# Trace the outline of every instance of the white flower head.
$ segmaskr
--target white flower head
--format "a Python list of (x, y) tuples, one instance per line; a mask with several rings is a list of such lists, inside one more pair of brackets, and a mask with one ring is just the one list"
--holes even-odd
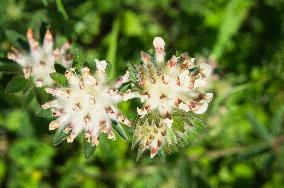
[[(161, 37), (155, 37), (153, 44), (155, 48), (155, 52), (154, 59), (149, 53), (141, 52), (141, 57), (142, 65), (137, 66), (134, 72), (137, 77), (137, 82), (140, 87), (140, 98), (143, 103), (143, 107), (136, 110), (141, 119), (157, 110), (159, 116), (164, 120), (159, 123), (166, 127), (167, 127), (166, 132), (172, 128), (173, 120), (173, 112), (176, 110), (187, 112), (191, 111), (196, 114), (202, 114), (207, 110), (208, 104), (213, 98), (213, 93), (203, 93), (207, 83), (207, 79), (211, 73), (211, 68), (208, 64), (195, 62), (195, 58), (190, 58), (185, 52), (178, 57), (174, 55), (168, 60), (164, 59), (165, 57), (164, 49), (165, 43)], [(148, 148), (152, 151), (158, 151), (155, 149), (151, 148), (149, 144), (143, 148)], [(161, 146), (166, 140), (167, 134), (161, 141)], [(151, 153), (152, 156), (156, 153)], [(151, 125), (147, 126), (151, 128)]]
[(54, 49), (54, 41), (51, 32), (48, 30), (46, 31), (42, 47), (39, 42), (35, 40), (33, 32), (31, 29), (28, 29), (27, 36), (30, 48), (30, 52), (18, 49), (12, 48), (12, 52), (8, 53), (8, 58), (15, 61), (17, 63), (23, 68), (23, 72), (26, 79), (32, 76), (34, 80), (37, 87), (47, 86), (51, 86), (55, 83), (50, 77), (50, 73), (55, 72), (54, 65), (56, 61), (66, 68), (70, 68), (72, 64), (72, 60), (71, 55), (67, 53), (70, 47), (70, 43), (66, 43), (60, 48)]
[(119, 122), (128, 126), (131, 126), (130, 121), (120, 113), (116, 106), (120, 102), (129, 99), (129, 92), (125, 94), (119, 93), (117, 89), (107, 84), (107, 77), (105, 71), (106, 61), (102, 61), (96, 60), (97, 71), (92, 75), (90, 69), (86, 67), (81, 70), (81, 74), (78, 75), (71, 69), (66, 72), (66, 76), (68, 81), (68, 87), (51, 88), (47, 88), (46, 91), (54, 96), (54, 100), (48, 102), (41, 106), (45, 109), (51, 108), (54, 115), (58, 118), (51, 122), (49, 126), (50, 131), (58, 128), (63, 129), (66, 133), (70, 133), (67, 142), (73, 142), (79, 133), (84, 132), (86, 139), (94, 145), (98, 145), (100, 133), (106, 133), (109, 139), (115, 139), (115, 135), (112, 128), (112, 121)]
[[(211, 73), (211, 68), (208, 64), (204, 63), (199, 64), (195, 63), (194, 58), (189, 58), (186, 53), (182, 54), (180, 57), (172, 56), (172, 58), (162, 64), (157, 64), (148, 53), (142, 52), (141, 54), (142, 66), (137, 66), (137, 75), (139, 84), (144, 90), (140, 93), (140, 97), (144, 104), (143, 108), (138, 111), (141, 115), (145, 116), (145, 111), (150, 112), (157, 109), (162, 117), (170, 117), (174, 109), (179, 109), (185, 111), (192, 111), (197, 114), (201, 114), (205, 112), (209, 103), (213, 97), (213, 93), (203, 93), (202, 88), (206, 86), (206, 80)], [(159, 37), (156, 37), (153, 43), (156, 49), (163, 49), (164, 45), (163, 39)], [(156, 58), (158, 54), (159, 50), (156, 50)]]

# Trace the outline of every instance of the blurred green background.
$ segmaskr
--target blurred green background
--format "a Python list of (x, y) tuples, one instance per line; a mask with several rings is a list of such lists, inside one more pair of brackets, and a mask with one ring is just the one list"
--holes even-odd
[[(63, 143), (58, 146), (51, 145), (54, 132), (48, 132), (48, 120), (36, 116), (32, 107), (23, 101), (23, 93), (12, 94), (5, 92), (5, 87), (14, 74), (8, 71), (0, 74), (0, 187), (22, 187), (26, 188), (41, 187), (45, 188), (58, 187), (131, 187), (135, 188), (146, 187), (152, 188), (197, 187), (284, 187), (284, 133), (283, 129), (284, 83), (284, 0), (113, 0), (0, 0), (0, 56), (5, 57), (12, 44), (7, 36), (12, 30), (24, 35), (29, 27), (37, 30), (43, 22), (49, 26), (56, 35), (56, 39), (58, 46), (67, 40), (72, 40), (74, 48), (80, 49), (87, 60), (97, 59), (105, 59), (112, 64), (111, 78), (115, 78), (125, 72), (127, 63), (138, 63), (140, 51), (152, 48), (152, 40), (156, 35), (164, 38), (169, 52), (179, 52), (188, 51), (191, 56), (203, 58), (215, 67), (210, 84), (214, 97), (205, 116), (207, 129), (186, 147), (166, 157), (165, 162), (158, 158), (150, 159), (146, 154), (136, 163), (136, 151), (130, 151), (131, 131), (127, 131), (130, 137), (127, 141), (117, 138), (116, 142), (102, 138), (94, 156), (86, 161), (82, 151), (82, 145), (79, 138), (72, 144)], [(131, 118), (135, 118), (135, 108), (129, 102), (121, 105), (121, 109)]]

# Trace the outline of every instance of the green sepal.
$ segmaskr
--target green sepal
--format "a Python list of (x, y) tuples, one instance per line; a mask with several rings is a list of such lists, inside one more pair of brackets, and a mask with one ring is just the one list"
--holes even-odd
[(83, 56), (81, 51), (80, 51), (77, 49), (72, 48), (71, 51), (72, 56), (73, 54), (73, 62), (72, 67), (74, 67), (77, 73), (80, 73), (81, 69), (83, 68), (86, 61)]
[(134, 67), (129, 63), (128, 65), (127, 63), (128, 70), (130, 74), (130, 80), (134, 82), (138, 82), (138, 76), (136, 71)]

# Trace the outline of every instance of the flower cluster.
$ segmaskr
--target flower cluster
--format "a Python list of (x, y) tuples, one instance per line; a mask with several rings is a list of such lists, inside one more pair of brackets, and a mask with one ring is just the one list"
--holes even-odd
[[(30, 52), (12, 48), (12, 52), (8, 54), (8, 58), (16, 62), (23, 67), (24, 75), (26, 79), (32, 77), (37, 87), (48, 86), (44, 90), (53, 96), (54, 99), (42, 105), (42, 109), (50, 109), (56, 119), (49, 123), (49, 130), (59, 129), (60, 134), (63, 130), (64, 135), (68, 135), (67, 142), (73, 142), (76, 137), (82, 132), (87, 140), (92, 146), (98, 145), (101, 133), (105, 133), (109, 139), (115, 139), (115, 135), (113, 131), (113, 126), (123, 138), (123, 132), (121, 126), (114, 126), (121, 123), (131, 127), (131, 123), (116, 107), (118, 103), (134, 98), (139, 98), (143, 104), (141, 108), (137, 108), (137, 112), (139, 116), (135, 122), (135, 126), (133, 134), (133, 148), (139, 143), (138, 159), (145, 150), (149, 149), (151, 158), (155, 156), (161, 150), (167, 150), (168, 146), (174, 146), (182, 143), (187, 140), (189, 134), (193, 133), (201, 122), (194, 114), (202, 114), (208, 109), (208, 103), (213, 99), (213, 94), (204, 92), (207, 83), (207, 79), (211, 72), (211, 67), (207, 64), (200, 61), (196, 63), (194, 58), (190, 58), (186, 52), (178, 56), (173, 55), (169, 60), (165, 58), (165, 41), (160, 37), (156, 37), (153, 42), (155, 49), (155, 54), (141, 52), (141, 64), (135, 67), (129, 66), (129, 71), (114, 84), (107, 83), (108, 78), (106, 73), (107, 61), (103, 61), (95, 60), (96, 66), (96, 70), (94, 73), (87, 67), (82, 68), (80, 73), (76, 72), (72, 65), (73, 60), (68, 52), (70, 45), (69, 43), (64, 44), (60, 49), (53, 49), (53, 38), (49, 30), (47, 30), (44, 39), (42, 47), (34, 38), (32, 30), (28, 29), (27, 36), (30, 48)], [(67, 84), (63, 86), (56, 86), (54, 81), (50, 78), (50, 73), (56, 72), (54, 66), (57, 61), (59, 63), (67, 69), (65, 76), (67, 80)]]
[[(143, 106), (141, 109), (137, 108), (137, 111), (141, 119), (148, 114), (158, 111), (160, 116), (163, 120), (162, 124), (157, 127), (153, 128), (154, 124), (144, 126), (145, 130), (154, 129), (154, 134), (159, 136), (154, 136), (148, 131), (145, 133), (150, 137), (141, 136), (142, 133), (139, 125), (134, 131), (134, 137), (136, 136), (140, 142), (139, 147), (143, 150), (149, 148), (151, 152), (151, 157), (155, 156), (159, 148), (165, 144), (168, 130), (172, 129), (173, 119), (173, 114), (174, 110), (179, 110), (187, 112), (191, 111), (196, 114), (202, 114), (207, 110), (208, 104), (213, 98), (213, 93), (204, 93), (203, 89), (206, 85), (206, 80), (211, 72), (211, 67), (205, 63), (196, 63), (194, 58), (190, 58), (186, 53), (180, 55), (179, 57), (173, 56), (169, 60), (165, 60), (165, 53), (164, 49), (165, 43), (163, 39), (159, 37), (156, 37), (153, 42), (155, 49), (155, 54), (153, 58), (149, 53), (141, 52), (141, 57), (142, 65), (137, 66), (135, 73), (137, 76), (137, 82), (141, 89), (140, 96)], [(159, 134), (163, 132), (165, 134)]]
[(34, 77), (33, 78), (37, 87), (48, 86), (52, 86), (55, 82), (50, 78), (49, 74), (55, 71), (54, 65), (56, 61), (61, 64), (66, 68), (71, 68), (72, 64), (72, 58), (67, 52), (70, 47), (70, 43), (65, 43), (61, 48), (53, 49), (54, 43), (52, 35), (49, 30), (46, 31), (42, 47), (40, 46), (38, 41), (35, 40), (33, 32), (30, 28), (27, 32), (27, 36), (30, 48), (30, 52), (29, 52), (14, 48), (12, 48), (12, 52), (8, 54), (8, 58), (16, 62), (23, 67), (24, 78)]
[(68, 87), (46, 88), (46, 92), (51, 94), (56, 98), (42, 105), (44, 109), (52, 108), (53, 115), (58, 118), (49, 124), (49, 129), (52, 130), (59, 128), (70, 134), (66, 142), (72, 142), (80, 132), (84, 132), (86, 139), (94, 145), (98, 145), (100, 133), (106, 133), (109, 139), (116, 139), (112, 129), (112, 121), (116, 121), (124, 124), (130, 126), (130, 121), (120, 113), (115, 105), (121, 101), (129, 99), (131, 93), (120, 94), (117, 89), (109, 86), (106, 81), (107, 79), (105, 70), (108, 62), (104, 61), (95, 60), (97, 69), (94, 75), (92, 75), (90, 69), (86, 67), (81, 70), (81, 75), (77, 75), (73, 69), (68, 70), (65, 75), (68, 81)]

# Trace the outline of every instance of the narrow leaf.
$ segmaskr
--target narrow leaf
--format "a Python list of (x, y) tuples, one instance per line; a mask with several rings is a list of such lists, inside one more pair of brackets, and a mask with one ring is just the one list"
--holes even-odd
[(41, 43), (43, 43), (46, 31), (47, 31), (49, 24), (45, 22), (41, 22), (39, 30), (39, 35)]
[(53, 141), (52, 141), (55, 146), (59, 144), (64, 140), (66, 139), (68, 135), (67, 133), (63, 131), (63, 128), (59, 129), (58, 129), (55, 134), (53, 138)]
[(282, 129), (281, 128), (283, 120), (283, 116), (284, 108), (282, 107), (280, 107), (274, 114), (272, 121), (272, 134), (274, 135), (278, 135), (281, 131)]
[(68, 16), (66, 12), (66, 11), (62, 2), (62, 0), (56, 0), (56, 3), (58, 11), (62, 14), (65, 20), (69, 19), (68, 18)]
[(272, 137), (269, 133), (267, 129), (266, 129), (264, 125), (260, 124), (258, 120), (251, 114), (248, 114), (247, 117), (249, 121), (251, 126), (255, 129), (256, 133), (263, 139), (270, 142), (271, 140), (272, 142)]
[(128, 82), (123, 84), (122, 85), (119, 89), (119, 91), (123, 93), (127, 91), (131, 86), (131, 83)]
[(29, 83), (29, 81), (22, 76), (16, 76), (12, 78), (8, 83), (6, 87), (6, 90), (5, 91), (9, 93), (13, 93), (25, 90), (27, 87)]
[(28, 90), (24, 97), (25, 97), (22, 105), (24, 106), (22, 107), (27, 107), (31, 102), (34, 98), (35, 96), (34, 91), (35, 90), (31, 89), (29, 90)]
[(26, 39), (23, 35), (20, 34), (15, 31), (10, 30), (6, 30), (5, 33), (9, 41), (18, 48), (20, 48), (24, 49), (28, 51), (29, 49), (29, 45)]
[(128, 138), (124, 130), (120, 124), (116, 122), (114, 122), (113, 121), (112, 126), (117, 133), (124, 139), (128, 139)]
[(52, 113), (51, 109), (44, 109), (40, 108), (36, 113), (36, 116), (46, 118), (54, 118), (52, 114)]
[(117, 44), (118, 37), (120, 25), (119, 19), (117, 19), (113, 22), (112, 29), (112, 30), (109, 37), (108, 45), (107, 58), (109, 61), (111, 65), (111, 69), (110, 72), (109, 77), (111, 80), (115, 77), (116, 69), (116, 62)]
[[(224, 52), (226, 47), (230, 42), (232, 38), (238, 31), (241, 25), (247, 17), (249, 10), (253, 7), (254, 1), (235, 0), (231, 0), (227, 5), (227, 7), (225, 7), (225, 12), (223, 17), (223, 22), (219, 28), (219, 30), (217, 40), (213, 48), (213, 52), (214, 56), (218, 59), (222, 56)], [(237, 15), (239, 16), (234, 16)]]
[(5, 58), (1, 58), (0, 61), (0, 71), (7, 72), (21, 72), (21, 67), (17, 64), (11, 60)]
[(94, 153), (96, 149), (96, 146), (92, 146), (92, 143), (87, 141), (88, 140), (84, 139), (84, 155), (86, 159), (90, 158)]

